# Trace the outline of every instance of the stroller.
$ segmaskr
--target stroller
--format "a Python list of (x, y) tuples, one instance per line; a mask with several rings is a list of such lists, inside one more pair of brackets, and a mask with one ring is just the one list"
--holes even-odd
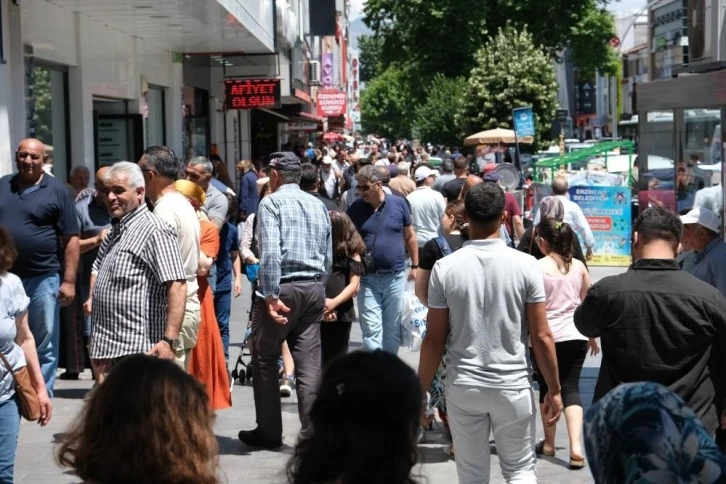
[[(250, 384), (252, 383), (253, 368), (253, 363), (251, 360), (251, 351), (247, 348), (249, 340), (253, 332), (253, 321), (256, 316), (257, 308), (257, 297), (254, 290), (252, 292), (252, 300), (249, 312), (249, 319), (239, 355), (237, 359), (233, 370), (231, 374), (233, 381), (236, 380), (243, 386), (246, 382)], [(250, 362), (246, 363), (243, 358), (246, 356), (250, 356)]]

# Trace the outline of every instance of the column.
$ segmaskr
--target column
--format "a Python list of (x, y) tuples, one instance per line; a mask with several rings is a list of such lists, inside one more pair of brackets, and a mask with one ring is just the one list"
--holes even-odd
[(10, 42), (9, 12), (10, 2), (0, 2), (0, 17), (2, 17), (2, 25), (0, 25), (0, 31), (2, 32), (3, 54), (4, 61), (0, 59), (0, 86), (6, 86), (0, 90), (0, 176), (12, 173), (14, 168), (13, 156), (14, 158), (13, 138), (11, 135), (10, 119), (13, 111), (12, 107), (14, 90), (12, 83), (11, 69), (13, 65), (10, 59), (10, 52), (13, 47)]
[(166, 116), (165, 120), (166, 136), (167, 145), (179, 156), (184, 156), (183, 137), (183, 101), (182, 97), (183, 85), (183, 56), (175, 54), (174, 55), (170, 88), (166, 89), (165, 104)]
[(84, 74), (85, 65), (87, 61), (84, 57), (83, 48), (86, 42), (93, 40), (89, 38), (87, 22), (91, 20), (76, 12), (75, 17), (77, 56), (78, 61), (76, 67), (69, 67), (68, 72), (70, 117), (72, 121), (69, 126), (71, 142), (71, 166), (85, 165), (94, 174), (96, 167), (96, 152), (94, 130), (93, 97), (88, 87)]

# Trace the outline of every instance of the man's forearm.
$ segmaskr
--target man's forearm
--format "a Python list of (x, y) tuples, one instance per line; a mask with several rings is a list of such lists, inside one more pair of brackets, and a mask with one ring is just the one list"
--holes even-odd
[(84, 254), (101, 246), (101, 241), (99, 237), (91, 237), (86, 239), (79, 239), (79, 253)]
[(550, 392), (555, 393), (560, 393), (561, 389), (558, 372), (558, 367), (553, 336), (549, 334), (547, 335), (538, 337), (532, 336), (531, 339), (532, 346), (538, 367), (548, 386)]
[(412, 265), (418, 266), (419, 262), (418, 246), (417, 241), (415, 236), (413, 237), (409, 237), (406, 241), (408, 249), (409, 257), (410, 255)]
[(97, 274), (93, 273), (91, 275), (89, 286), (89, 299), (92, 299), (97, 277)]
[(78, 267), (79, 257), (79, 240), (77, 235), (73, 235), (65, 240), (64, 255), (64, 273), (63, 282), (75, 284)]
[(180, 333), (184, 317), (186, 302), (186, 281), (172, 281), (167, 283), (167, 296), (168, 300), (167, 321), (164, 335), (172, 339), (177, 339)]
[(440, 365), (445, 351), (446, 343), (445, 339), (441, 340), (425, 337), (422, 343), (418, 369), (418, 373), (422, 391), (427, 392)]

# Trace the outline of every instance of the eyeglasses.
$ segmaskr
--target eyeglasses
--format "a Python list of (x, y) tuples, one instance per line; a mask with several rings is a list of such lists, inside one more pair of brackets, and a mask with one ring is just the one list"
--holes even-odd
[(371, 185), (359, 185), (355, 188), (360, 192), (365, 193), (369, 191), (377, 185), (375, 184)]

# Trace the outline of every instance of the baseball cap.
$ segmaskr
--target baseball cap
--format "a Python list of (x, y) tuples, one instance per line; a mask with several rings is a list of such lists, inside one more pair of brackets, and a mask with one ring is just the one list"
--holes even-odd
[(333, 163), (333, 159), (329, 156), (324, 156), (322, 160), (322, 163), (328, 165), (332, 165)]
[(720, 232), (720, 222), (718, 216), (712, 211), (706, 208), (695, 208), (685, 215), (680, 217), (681, 221), (684, 225), (697, 224), (713, 232), (718, 233)]
[(426, 166), (419, 166), (415, 171), (415, 177), (416, 181), (421, 181), (431, 176), (439, 177), (439, 170), (433, 170)]
[(283, 171), (301, 171), (301, 161), (293, 152), (276, 152), (269, 155), (268, 159), (268, 163), (265, 169), (274, 168)]
[(497, 183), (501, 180), (501, 176), (498, 172), (494, 171), (493, 171), (486, 173), (483, 177), (483, 181), (488, 182), (492, 182)]

